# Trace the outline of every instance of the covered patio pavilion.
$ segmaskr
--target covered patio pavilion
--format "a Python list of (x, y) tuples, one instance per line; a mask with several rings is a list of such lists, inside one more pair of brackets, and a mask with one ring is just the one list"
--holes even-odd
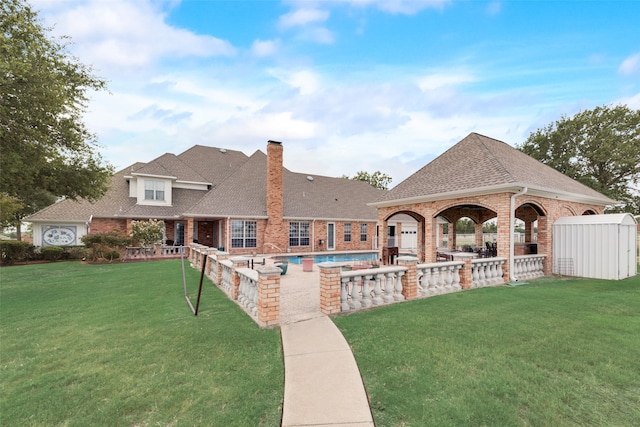
[[(516, 258), (514, 232), (516, 218), (525, 223), (525, 242), (534, 242), (534, 226), (537, 221), (537, 254), (545, 256), (544, 275), (552, 274), (552, 224), (560, 217), (603, 213), (606, 205), (614, 205), (615, 201), (545, 165), (503, 142), (476, 133), (472, 133), (395, 187), (382, 198), (371, 205), (378, 209), (378, 223), (380, 230), (387, 230), (388, 221), (396, 215), (407, 214), (417, 221), (417, 254), (419, 262), (437, 262), (438, 238), (442, 231), (438, 218), (444, 218), (449, 224), (448, 248), (452, 250), (457, 248), (455, 222), (462, 218), (470, 218), (475, 224), (475, 246), (482, 246), (482, 226), (488, 220), (495, 219), (497, 224), (497, 257), (505, 258), (504, 281), (518, 280), (513, 270)], [(381, 233), (380, 256), (388, 245), (387, 232)]]

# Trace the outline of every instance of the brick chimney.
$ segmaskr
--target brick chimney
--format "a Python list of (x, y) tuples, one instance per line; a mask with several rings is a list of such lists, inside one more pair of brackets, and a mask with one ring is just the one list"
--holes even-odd
[(269, 253), (286, 252), (288, 244), (288, 230), (285, 230), (283, 219), (283, 212), (284, 208), (283, 197), (283, 147), (281, 142), (269, 140), (267, 147), (267, 172), (266, 180), (267, 212), (268, 218), (264, 238), (263, 253)]

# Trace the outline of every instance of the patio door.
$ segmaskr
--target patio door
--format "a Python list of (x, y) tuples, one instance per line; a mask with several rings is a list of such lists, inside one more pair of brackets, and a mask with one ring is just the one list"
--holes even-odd
[(335, 223), (327, 223), (327, 250), (335, 250)]
[(176, 222), (175, 225), (175, 245), (179, 246), (183, 246), (184, 244), (185, 227), (183, 222)]

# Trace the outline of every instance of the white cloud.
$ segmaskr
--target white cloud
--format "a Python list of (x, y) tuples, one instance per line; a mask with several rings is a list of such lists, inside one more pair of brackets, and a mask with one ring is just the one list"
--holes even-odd
[(55, 33), (69, 35), (74, 42), (72, 48), (75, 54), (101, 70), (122, 68), (133, 69), (151, 64), (166, 57), (172, 58), (230, 56), (235, 54), (236, 50), (229, 42), (207, 35), (199, 35), (187, 30), (168, 25), (165, 21), (166, 15), (156, 4), (146, 1), (113, 0), (108, 2), (98, 1), (81, 2), (73, 5), (62, 3), (59, 9), (54, 7), (52, 3), (44, 2), (43, 16), (47, 22), (55, 23)]
[(418, 79), (418, 85), (422, 91), (426, 91), (433, 90), (445, 87), (456, 86), (477, 81), (477, 77), (465, 72), (459, 73), (451, 72), (449, 73), (436, 73), (424, 76)]
[(623, 98), (615, 102), (617, 104), (623, 105), (627, 105), (630, 109), (633, 109), (640, 110), (640, 92), (632, 96)]
[(627, 75), (631, 75), (640, 74), (640, 52), (635, 54), (628, 57), (623, 61), (619, 67), (618, 71), (622, 74)]
[(320, 79), (317, 74), (310, 70), (303, 70), (291, 71), (284, 69), (271, 69), (269, 71), (272, 76), (292, 87), (297, 89), (301, 95), (307, 95), (315, 93), (318, 89), (320, 85)]
[(254, 56), (259, 57), (266, 57), (274, 55), (278, 50), (280, 42), (277, 40), (256, 40), (252, 43), (251, 50)]
[(301, 38), (320, 44), (326, 44), (324, 45), (332, 44), (335, 40), (333, 33), (329, 30), (323, 27), (313, 27), (304, 30), (301, 34)]
[(349, 4), (354, 6), (365, 7), (371, 6), (388, 13), (397, 14), (414, 15), (425, 9), (441, 9), (452, 0), (337, 0), (343, 3)]
[(279, 20), (279, 26), (284, 29), (312, 24), (316, 24), (327, 20), (329, 16), (329, 11), (312, 8), (300, 8), (281, 16)]

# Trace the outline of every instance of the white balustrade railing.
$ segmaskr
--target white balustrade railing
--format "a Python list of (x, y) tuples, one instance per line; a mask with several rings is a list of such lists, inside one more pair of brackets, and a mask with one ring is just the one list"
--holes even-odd
[(499, 285), (504, 283), (503, 274), (504, 276), (503, 266), (506, 261), (506, 258), (499, 258), (496, 257), (492, 258), (487, 258), (475, 259), (471, 261), (472, 265), (472, 282), (471, 287), (476, 288)]
[(418, 264), (416, 268), (418, 291), (418, 296), (425, 297), (452, 292), (456, 292), (461, 290), (460, 279), (460, 271), (465, 263), (457, 261), (449, 262), (422, 264)]
[(341, 294), (340, 299), (342, 312), (348, 311), (396, 302), (404, 300), (402, 293), (402, 276), (406, 273), (407, 267), (383, 267), (362, 270), (348, 271), (341, 272)]
[(516, 279), (523, 280), (540, 277), (544, 275), (544, 262), (546, 258), (546, 254), (538, 254), (534, 255), (514, 256), (514, 275)]
[(238, 298), (238, 302), (244, 306), (251, 315), (257, 316), (258, 292), (258, 284), (259, 276), (257, 272), (249, 268), (241, 268), (236, 270), (240, 280)]
[(222, 269), (222, 279), (219, 285), (229, 296), (232, 294), (232, 280), (233, 262), (229, 260), (224, 260), (220, 262)]
[(185, 253), (185, 246), (162, 246), (161, 249), (161, 255), (166, 256), (177, 255), (181, 255)]
[(217, 271), (218, 259), (216, 255), (211, 253), (208, 257), (208, 261), (207, 262), (209, 266), (208, 270), (209, 270), (208, 276), (211, 281), (215, 284), (217, 284)]

